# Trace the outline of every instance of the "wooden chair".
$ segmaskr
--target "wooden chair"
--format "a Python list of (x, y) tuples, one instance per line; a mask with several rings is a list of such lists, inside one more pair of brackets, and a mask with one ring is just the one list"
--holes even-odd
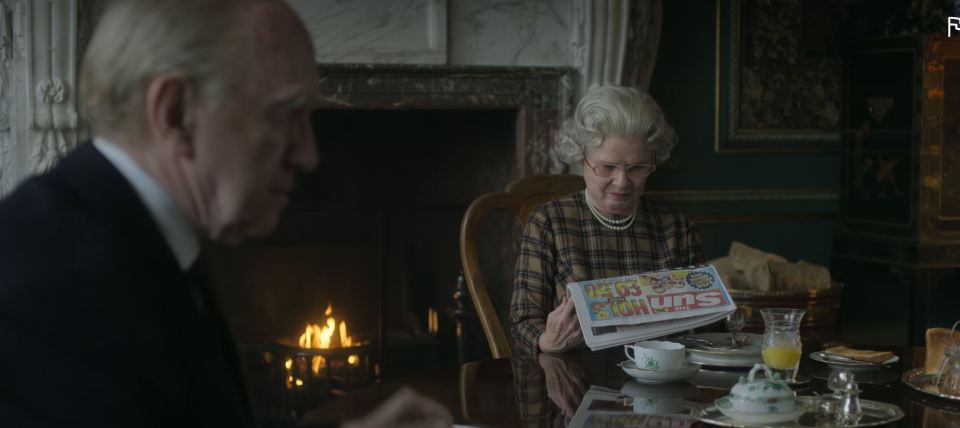
[[(493, 214), (504, 211), (513, 213), (519, 222), (521, 232), (532, 210), (544, 203), (583, 189), (585, 185), (582, 176), (570, 175), (535, 175), (515, 180), (508, 185), (505, 191), (485, 194), (474, 200), (468, 208), (462, 221), (460, 235), (460, 249), (462, 265), (467, 284), (493, 357), (498, 358), (510, 357), (512, 353), (510, 341), (500, 319), (505, 319), (507, 308), (501, 308), (503, 318), (499, 316), (492, 299), (490, 286), (481, 273), (481, 263), (478, 245), (481, 225), (490, 220)], [(504, 284), (493, 284), (497, 291), (511, 291), (513, 285), (511, 281)], [(506, 245), (513, 240), (506, 240), (499, 245)], [(508, 266), (512, 272), (513, 265)], [(497, 237), (501, 239), (510, 237)]]

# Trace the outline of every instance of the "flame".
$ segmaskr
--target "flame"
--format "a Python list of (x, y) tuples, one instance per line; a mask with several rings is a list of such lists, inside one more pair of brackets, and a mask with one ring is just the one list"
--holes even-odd
[[(332, 304), (328, 304), (324, 312), (325, 320), (323, 325), (307, 323), (304, 332), (299, 339), (299, 347), (309, 349), (324, 349), (340, 347), (349, 347), (353, 346), (353, 338), (348, 334), (347, 323), (341, 319), (338, 330), (337, 325), (337, 320), (332, 316), (333, 310)], [(321, 356), (316, 356), (311, 359), (311, 369), (314, 374), (319, 374), (320, 370), (326, 367), (327, 363), (325, 359)], [(355, 358), (359, 364), (359, 357)], [(286, 369), (290, 369), (289, 364)]]
[(352, 339), (347, 333), (347, 327), (345, 321), (341, 321), (339, 331), (340, 332), (341, 346), (346, 347), (352, 347)]
[(353, 354), (348, 356), (347, 360), (348, 364), (355, 366), (359, 365), (360, 359), (359, 361), (359, 356), (355, 354)]
[(432, 308), (428, 308), (428, 333), (432, 335), (436, 335), (438, 331), (438, 312)]
[(332, 317), (327, 319), (327, 325), (322, 327), (317, 324), (306, 324), (305, 331), (299, 338), (299, 346), (302, 348), (312, 349), (316, 348), (325, 349), (331, 347), (331, 339), (335, 330), (332, 325), (335, 325), (335, 321)]
[(326, 367), (326, 360), (321, 356), (314, 356), (311, 361), (311, 369), (314, 374), (319, 374), (321, 369)]

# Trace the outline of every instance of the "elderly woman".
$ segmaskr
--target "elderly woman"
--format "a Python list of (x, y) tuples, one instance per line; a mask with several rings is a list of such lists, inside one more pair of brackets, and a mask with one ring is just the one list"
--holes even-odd
[(702, 251), (695, 227), (682, 213), (642, 198), (647, 180), (657, 167), (667, 161), (677, 142), (677, 137), (653, 98), (640, 90), (616, 86), (605, 86), (591, 90), (580, 102), (573, 117), (566, 122), (559, 133), (558, 152), (567, 163), (579, 162), (583, 167), (586, 189), (545, 204), (533, 212), (524, 230), (516, 269), (510, 316), (517, 353), (561, 352), (580, 345), (583, 341), (572, 300), (566, 298), (565, 284), (572, 282), (617, 276), (702, 263)]

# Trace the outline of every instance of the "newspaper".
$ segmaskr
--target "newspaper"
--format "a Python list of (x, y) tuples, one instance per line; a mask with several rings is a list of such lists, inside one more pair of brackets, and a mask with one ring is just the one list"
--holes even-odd
[(580, 325), (586, 343), (593, 351), (670, 334), (716, 322), (737, 308), (713, 265), (693, 267), (656, 271), (624, 276), (577, 282), (567, 284), (568, 297), (573, 299)]
[(690, 410), (685, 406), (683, 413), (669, 414), (636, 414), (629, 402), (631, 398), (625, 396), (618, 391), (593, 385), (585, 394), (574, 416), (566, 427), (571, 428), (617, 428), (622, 427), (675, 428), (689, 428), (700, 420), (689, 414)]

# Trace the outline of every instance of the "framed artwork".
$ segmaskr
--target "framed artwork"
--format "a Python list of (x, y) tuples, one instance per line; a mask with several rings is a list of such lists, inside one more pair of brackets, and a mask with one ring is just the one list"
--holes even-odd
[(716, 119), (715, 148), (717, 152), (780, 152), (834, 151), (839, 147), (841, 119), (842, 89), (841, 32), (845, 2), (832, 0), (717, 0), (716, 60)]

